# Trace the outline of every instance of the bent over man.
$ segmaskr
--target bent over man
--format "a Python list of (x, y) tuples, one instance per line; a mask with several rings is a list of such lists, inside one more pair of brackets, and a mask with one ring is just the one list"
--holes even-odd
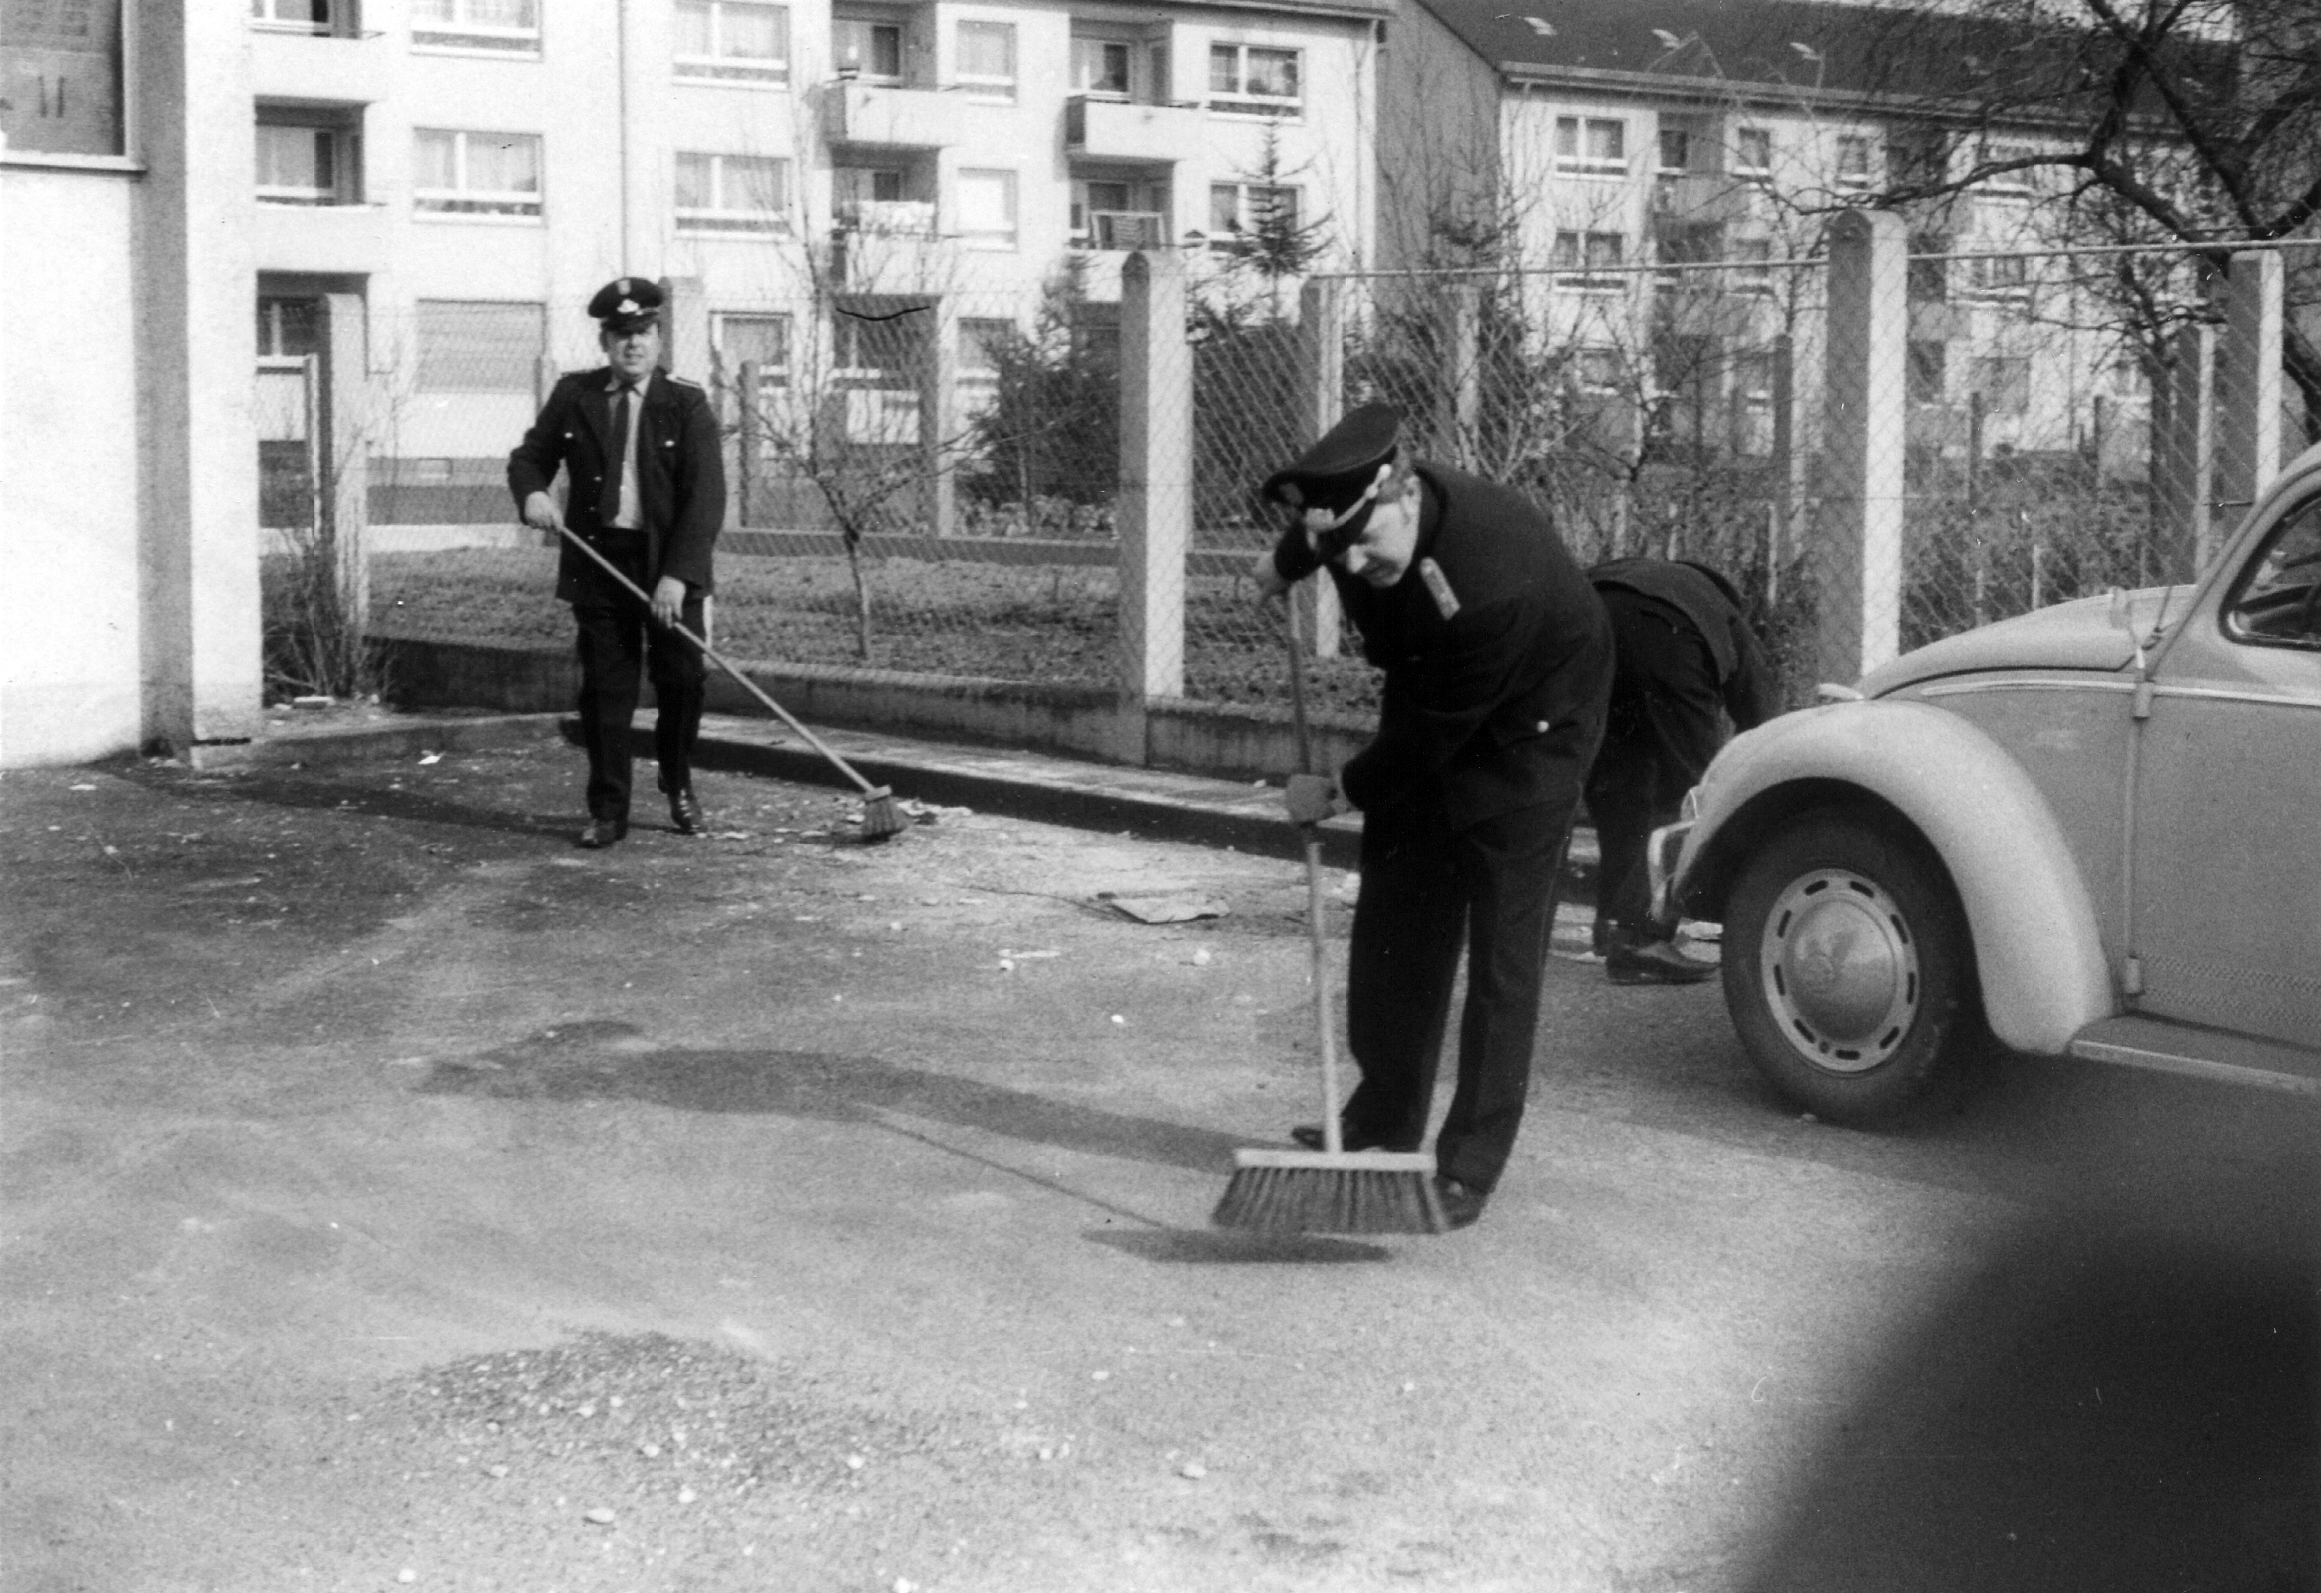
[(1683, 956), (1667, 930), (1650, 923), (1646, 851), (1652, 829), (1676, 820), (1684, 794), (1697, 783), (1724, 739), (1719, 705), (1739, 729), (1752, 729), (1776, 712), (1776, 681), (1766, 655), (1746, 622), (1742, 600), (1727, 578), (1704, 564), (1637, 557), (1602, 563), (1587, 572), (1610, 614), (1615, 640), (1616, 668), (1604, 740), (1586, 784), (1586, 801), (1601, 847), (1596, 893), (1596, 940), (1612, 984), (1692, 984), (1716, 976), (1716, 965)]
[[(1361, 1079), (1342, 1109), (1345, 1148), (1415, 1150), (1423, 1141), (1462, 943), (1468, 951), (1468, 990), (1459, 1032), (1456, 1092), (1436, 1138), (1438, 1193), (1454, 1227), (1476, 1220), (1508, 1161), (1523, 1116), (1558, 873), (1586, 771), (1600, 737), (1613, 660), (1604, 608), (1543, 512), (1516, 492), (1455, 470), (1402, 460), (1395, 409), (1375, 404), (1352, 411), (1305, 455), (1264, 482), (1262, 495), (1290, 510), (1290, 527), (1252, 571), (1263, 597), (1277, 596), (1318, 568), (1326, 568), (1369, 661), (1386, 672), (1377, 735), (1336, 776), (1292, 780), (1290, 817), (1307, 824), (1349, 803), (1365, 815), (1349, 971), (1347, 1036)], [(1323, 1143), (1317, 1126), (1293, 1131), (1309, 1148)]]
[[(679, 622), (701, 637), (704, 600), (712, 593), (712, 551), (723, 520), (725, 491), (718, 422), (701, 387), (660, 370), (662, 289), (647, 278), (623, 277), (602, 288), (588, 305), (609, 364), (560, 378), (535, 423), (509, 458), (508, 482), (525, 523), (546, 531), (568, 527), (650, 597), (642, 604), (578, 548), (562, 545), (555, 596), (573, 607), (581, 678), (578, 710), (589, 767), (586, 796), (589, 818), (577, 844), (602, 849), (624, 838), (630, 817), (631, 764), (629, 737), (643, 674), (650, 674), (657, 702), (655, 749), (674, 827), (682, 834), (700, 834), (705, 820), (692, 788), (690, 759), (703, 709), (707, 673), (700, 653), (668, 627)], [(550, 490), (561, 466), (568, 476), (568, 508), (561, 512)]]

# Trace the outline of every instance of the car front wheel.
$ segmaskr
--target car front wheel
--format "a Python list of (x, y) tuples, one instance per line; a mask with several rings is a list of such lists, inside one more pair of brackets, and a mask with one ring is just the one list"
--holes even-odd
[(1729, 896), (1724, 919), (1723, 982), (1728, 1009), (1752, 1061), (1785, 1098), (1826, 1120), (1859, 1126), (1891, 1120), (1920, 1099), (1950, 1053), (1976, 1025), (1971, 944), (1960, 903), (1940, 867), (1914, 838), (1843, 809), (1816, 809), (1785, 824), (1743, 867)]

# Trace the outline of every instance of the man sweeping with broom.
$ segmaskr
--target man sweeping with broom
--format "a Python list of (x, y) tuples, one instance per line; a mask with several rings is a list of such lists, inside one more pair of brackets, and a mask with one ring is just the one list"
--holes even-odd
[(1478, 1219), (1512, 1151), (1524, 1109), (1558, 873), (1586, 775), (1602, 732), (1614, 664), (1611, 628), (1603, 606), (1544, 512), (1516, 492), (1461, 472), (1402, 458), (1397, 410), (1374, 404), (1353, 411), (1300, 458), (1265, 481), (1262, 495), (1289, 511), (1287, 531), (1252, 570), (1263, 600), (1279, 597), (1316, 569), (1326, 569), (1371, 663), (1385, 671), (1378, 733), (1338, 774), (1293, 776), (1286, 799), (1291, 820), (1309, 826), (1351, 805), (1365, 815), (1348, 977), (1347, 1037), (1360, 1077), (1331, 1136), (1328, 1123), (1292, 1130), (1311, 1161), (1280, 1151), (1238, 1173), (1216, 1218), (1223, 1226), (1301, 1231), (1425, 1231), (1435, 1223), (1350, 1212), (1363, 1180), (1339, 1175), (1376, 1151), (1385, 1170), (1422, 1145), (1462, 942), (1468, 948), (1468, 991), (1459, 1032), (1457, 1087), (1436, 1139), (1431, 1204), (1451, 1228)]

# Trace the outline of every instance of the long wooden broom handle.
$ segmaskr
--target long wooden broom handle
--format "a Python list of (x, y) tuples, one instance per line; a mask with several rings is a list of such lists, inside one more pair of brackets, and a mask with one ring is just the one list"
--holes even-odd
[[(1315, 1020), (1322, 1065), (1322, 1126), (1326, 1154), (1336, 1156), (1344, 1152), (1338, 1102), (1338, 1059), (1329, 988), (1326, 950), (1320, 838), (1317, 825), (1302, 825), (1308, 889), (1308, 918)], [(1295, 589), (1285, 595), (1285, 638), (1290, 678), (1293, 727), (1300, 773), (1313, 774), (1311, 741), (1304, 694), (1302, 647)]]
[[(697, 648), (854, 783), (864, 795), (876, 796), (884, 789), (871, 783), (745, 674), (678, 621), (666, 627)], [(555, 529), (649, 609), (652, 600), (614, 564), (558, 519)]]

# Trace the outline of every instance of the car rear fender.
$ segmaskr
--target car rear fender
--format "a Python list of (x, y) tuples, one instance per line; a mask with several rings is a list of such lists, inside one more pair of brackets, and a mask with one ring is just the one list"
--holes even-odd
[(1969, 924), (1987, 1022), (2000, 1041), (2021, 1051), (2060, 1055), (2078, 1029), (2119, 1009), (2092, 902), (2059, 826), (2029, 776), (1987, 734), (1958, 716), (1916, 701), (1845, 702), (1784, 715), (1730, 743), (1698, 789), (1698, 812), (1676, 880), (1676, 898), (1703, 917), (1720, 917), (1731, 881), (1757, 840), (1796, 812), (1832, 802), (1885, 810), (1915, 830), (1940, 861), (1958, 893)]

